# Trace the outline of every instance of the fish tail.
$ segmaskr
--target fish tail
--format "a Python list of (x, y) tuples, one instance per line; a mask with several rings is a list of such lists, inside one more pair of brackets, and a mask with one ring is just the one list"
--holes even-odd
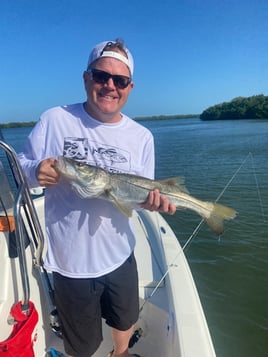
[(220, 204), (215, 203), (214, 202), (212, 211), (210, 216), (205, 218), (204, 218), (207, 223), (214, 233), (218, 235), (222, 234), (224, 230), (224, 220), (228, 220), (236, 218), (237, 212), (233, 209)]

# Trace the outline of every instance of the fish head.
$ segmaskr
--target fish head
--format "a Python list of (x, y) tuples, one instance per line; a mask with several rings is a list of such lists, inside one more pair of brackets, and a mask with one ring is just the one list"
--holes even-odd
[(57, 161), (55, 164), (55, 169), (62, 175), (64, 179), (70, 183), (80, 196), (84, 197), (96, 197), (103, 193), (104, 188), (108, 181), (108, 175), (106, 171), (98, 167), (86, 164), (67, 157), (59, 156)]
[(55, 165), (55, 169), (67, 179), (72, 180), (87, 180), (87, 182), (94, 180), (95, 172), (97, 168), (98, 167), (91, 166), (73, 159), (62, 156), (59, 156), (57, 161)]

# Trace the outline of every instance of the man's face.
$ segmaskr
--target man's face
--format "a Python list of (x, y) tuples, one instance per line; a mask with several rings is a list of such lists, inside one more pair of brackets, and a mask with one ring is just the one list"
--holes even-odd
[[(109, 78), (107, 82), (103, 83), (97, 83), (92, 77), (92, 73), (84, 72), (83, 76), (87, 95), (86, 111), (94, 118), (103, 122), (116, 122), (120, 120), (121, 116), (120, 112), (122, 107), (126, 104), (129, 94), (133, 87), (132, 81), (125, 89), (121, 89), (116, 86), (112, 78)], [(97, 60), (94, 66), (94, 69), (103, 71), (113, 75), (120, 75), (130, 77), (129, 69), (126, 64), (115, 58), (104, 57)]]

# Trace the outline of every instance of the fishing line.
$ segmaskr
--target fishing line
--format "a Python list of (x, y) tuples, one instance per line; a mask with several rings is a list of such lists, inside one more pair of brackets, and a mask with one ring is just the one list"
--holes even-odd
[[(182, 251), (185, 251), (186, 249), (190, 244), (194, 237), (196, 236), (200, 229), (203, 223), (204, 223), (204, 219), (202, 219), (196, 227), (193, 232), (188, 239), (184, 245), (183, 244)], [(176, 256), (175, 260), (177, 258)]]
[[(171, 268), (177, 266), (175, 263), (176, 259), (186, 250), (193, 240), (195, 236), (196, 236), (205, 220), (201, 218), (201, 220), (185, 243), (180, 251), (176, 255), (167, 268), (165, 272), (152, 291), (144, 300), (139, 310), (139, 314), (141, 313), (144, 307), (150, 299), (151, 299), (158, 289), (169, 273)], [(260, 201), (263, 217), (265, 218), (261, 197), (255, 168), (253, 160), (253, 156), (250, 151), (246, 157), (232, 176), (218, 196), (215, 202), (219, 201), (240, 171), (244, 165), (247, 161), (250, 156), (252, 160), (252, 166), (256, 184), (258, 195)], [(160, 268), (160, 264), (156, 258), (156, 255), (154, 251), (150, 242), (148, 233), (139, 215), (138, 214), (138, 218), (146, 237), (153, 255), (159, 268)], [(131, 347), (137, 342), (141, 336), (142, 336), (143, 332), (142, 328), (137, 328), (134, 332), (131, 338)], [(156, 217), (159, 229), (160, 234), (161, 238), (162, 236), (161, 224), (160, 226), (158, 215)]]
[[(205, 220), (203, 218), (196, 227), (186, 242), (183, 246), (181, 251), (178, 252), (178, 253), (169, 265), (167, 269), (151, 293), (144, 301), (139, 311), (141, 312), (148, 300), (150, 300), (157, 290), (168, 274), (170, 270), (173, 266), (177, 266), (174, 263), (179, 256), (183, 252), (186, 250), (193, 240), (195, 236), (196, 236)], [(216, 202), (220, 201), (219, 200), (223, 195), (227, 189), (231, 184), (237, 175), (248, 159), (249, 157), (253, 158), (252, 154), (250, 151), (248, 154), (241, 164), (224, 187), (222, 191), (220, 193), (215, 201)], [(254, 170), (255, 174), (255, 178), (257, 187), (259, 187), (257, 180), (256, 173)], [(162, 233), (160, 228), (160, 234), (162, 237)], [(260, 196), (259, 189), (258, 190), (259, 198)], [(159, 223), (158, 226), (160, 226)], [(254, 166), (253, 167), (255, 170)], [(158, 216), (157, 219), (158, 221)], [(220, 240), (220, 235), (219, 238)]]
[[(258, 194), (260, 202), (263, 215), (265, 218), (264, 213), (263, 206), (261, 200), (260, 192), (255, 169), (253, 162), (253, 156), (251, 152), (249, 152), (245, 159), (243, 161), (230, 179), (225, 186), (221, 192), (218, 196), (215, 201), (215, 203), (218, 202), (225, 192), (229, 187), (244, 165), (247, 161), (250, 156), (252, 160), (252, 162), (254, 175)], [(182, 248), (183, 251), (187, 250), (186, 249), (189, 245), (200, 229), (201, 225), (205, 222), (203, 218), (199, 223), (195, 229)], [(219, 238), (220, 240), (220, 235)]]
[(250, 156), (251, 155), (252, 155), (250, 151), (248, 154), (237, 170), (235, 172), (224, 188), (215, 201), (215, 202), (219, 202), (218, 201), (223, 195), (234, 179), (237, 175), (238, 173), (246, 162)]
[(258, 183), (256, 171), (254, 163), (254, 158), (252, 153), (248, 153), (251, 155), (251, 159), (254, 177), (255, 178), (256, 188), (257, 192), (260, 205), (260, 207), (264, 222), (266, 222), (265, 214), (262, 200), (259, 187), (259, 183)]
[(257, 193), (261, 211), (263, 218), (264, 222), (266, 222), (264, 208), (260, 192), (259, 184), (258, 181), (255, 167), (254, 162), (254, 157), (252, 153), (250, 151), (246, 157), (227, 184), (220, 194), (217, 198), (215, 202), (216, 202), (222, 197), (226, 190), (230, 185), (241, 169), (249, 158), (251, 158), (251, 162), (252, 166), (253, 174), (255, 181)]
[[(169, 273), (170, 269), (174, 266), (177, 266), (174, 263), (179, 256), (184, 250), (188, 245), (193, 238), (197, 233), (199, 230), (201, 226), (204, 221), (204, 219), (202, 219), (197, 226), (183, 247), (168, 266), (168, 267), (157, 284), (154, 288), (150, 295), (145, 299), (139, 310), (139, 314), (141, 312), (146, 304), (153, 296), (166, 277)], [(159, 228), (160, 226), (158, 219), (158, 216), (156, 216), (158, 223)], [(160, 228), (160, 234), (162, 237), (162, 232)], [(147, 240), (149, 241), (148, 237)], [(145, 235), (148, 236), (148, 234)]]

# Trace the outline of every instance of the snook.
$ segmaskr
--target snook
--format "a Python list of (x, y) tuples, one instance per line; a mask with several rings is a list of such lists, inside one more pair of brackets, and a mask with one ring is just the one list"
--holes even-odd
[(173, 178), (162, 180), (154, 180), (130, 174), (110, 173), (101, 168), (83, 163), (80, 163), (72, 159), (60, 156), (54, 167), (70, 184), (77, 193), (83, 198), (91, 198), (95, 197), (111, 201), (121, 212), (130, 218), (135, 205), (146, 201), (149, 191), (157, 189), (180, 209), (189, 209), (194, 211), (200, 215), (207, 223), (214, 232), (219, 235), (223, 232), (223, 221), (235, 218), (237, 212), (233, 209), (216, 203), (201, 201), (189, 195), (183, 184), (183, 178)]

